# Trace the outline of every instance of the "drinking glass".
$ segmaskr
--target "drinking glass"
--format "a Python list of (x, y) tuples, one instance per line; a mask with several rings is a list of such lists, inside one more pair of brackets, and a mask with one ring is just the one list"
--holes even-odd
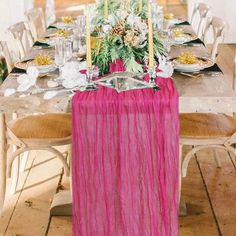
[(86, 24), (85, 17), (83, 16), (79, 16), (78, 18), (77, 16), (76, 23), (76, 27), (73, 31), (73, 50), (76, 51), (80, 51), (80, 49), (82, 46), (82, 37), (84, 36), (85, 32), (85, 22)]
[(65, 55), (65, 61), (67, 62), (71, 59), (73, 55), (72, 46), (72, 41), (70, 40), (66, 40), (65, 43), (65, 48), (64, 46), (65, 53), (64, 51)]
[(165, 48), (167, 52), (170, 52), (171, 47), (173, 43), (173, 39), (171, 30), (167, 29), (168, 30), (163, 30), (159, 32), (161, 38)]
[(64, 65), (66, 61), (65, 52), (65, 39), (61, 37), (59, 37), (55, 39), (55, 63), (59, 70), (59, 78), (61, 75), (61, 70)]

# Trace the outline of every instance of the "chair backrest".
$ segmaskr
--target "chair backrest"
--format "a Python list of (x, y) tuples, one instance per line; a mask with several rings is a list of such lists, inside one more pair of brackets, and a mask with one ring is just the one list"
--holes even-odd
[(26, 53), (32, 45), (33, 44), (33, 40), (30, 34), (30, 33), (26, 27), (24, 22), (20, 22), (8, 28), (8, 30), (12, 36), (13, 37), (13, 41), (15, 45), (18, 48), (19, 52), (19, 58), (22, 59), (25, 55)]
[(0, 59), (2, 56), (5, 60), (7, 65), (8, 73), (11, 72), (12, 68), (13, 70), (13, 65), (9, 50), (7, 45), (6, 42), (2, 41), (0, 41)]
[(25, 13), (26, 21), (28, 25), (30, 31), (34, 40), (35, 41), (41, 37), (45, 33), (46, 29), (46, 25), (44, 13), (42, 8), (33, 8)]
[(203, 30), (206, 23), (206, 20), (209, 14), (210, 10), (211, 9), (209, 5), (205, 3), (196, 3), (194, 7), (193, 13), (191, 18), (191, 22), (192, 26), (195, 20), (198, 15), (198, 19), (199, 18), (196, 25), (196, 31), (199, 38), (202, 38)]
[(204, 32), (203, 36), (203, 40), (206, 44), (206, 38), (211, 29), (213, 33), (213, 42), (211, 52), (211, 57), (214, 62), (216, 61), (216, 59), (218, 51), (218, 47), (220, 40), (224, 41), (225, 32), (226, 34), (227, 24), (223, 19), (216, 17), (213, 16), (213, 17), (208, 18)]

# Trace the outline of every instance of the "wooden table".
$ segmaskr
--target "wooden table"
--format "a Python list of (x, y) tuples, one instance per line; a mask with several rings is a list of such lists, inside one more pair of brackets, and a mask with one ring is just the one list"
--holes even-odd
[[(181, 113), (185, 112), (205, 112), (228, 113), (232, 113), (236, 111), (236, 93), (227, 82), (226, 78), (222, 75), (215, 77), (204, 75), (200, 78), (190, 78), (176, 73), (173, 78), (180, 96), (179, 104), (180, 104), (179, 110)], [(14, 95), (10, 97), (4, 97), (3, 93), (6, 88), (17, 88), (16, 75), (14, 74), (10, 74), (1, 86), (0, 89), (0, 171), (1, 175), (0, 180), (0, 213), (2, 210), (5, 196), (3, 194), (5, 188), (6, 180), (6, 124), (5, 113), (17, 113), (20, 115), (25, 115), (37, 113), (64, 113), (70, 111), (70, 103), (71, 99), (68, 93), (61, 93), (56, 97), (50, 100), (44, 100), (42, 94), (36, 95), (32, 95), (23, 98), (18, 95)], [(191, 47), (191, 51), (202, 56), (209, 56), (204, 46), (199, 46), (195, 47)], [(190, 50), (189, 47), (178, 46), (172, 48), (170, 55), (175, 56), (186, 50)], [(26, 58), (31, 58), (43, 51), (40, 50), (32, 49)], [(38, 85), (41, 87), (46, 87), (46, 83), (50, 78), (38, 79)], [(48, 50), (49, 54), (53, 54), (53, 51)]]

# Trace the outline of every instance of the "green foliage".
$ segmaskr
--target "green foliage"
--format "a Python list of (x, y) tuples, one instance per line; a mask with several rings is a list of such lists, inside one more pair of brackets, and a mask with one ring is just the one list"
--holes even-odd
[[(142, 65), (145, 64), (145, 60), (148, 56), (148, 43), (142, 48), (138, 48), (125, 45), (122, 38), (118, 36), (108, 35), (103, 38), (98, 40), (96, 48), (92, 50), (92, 56), (93, 64), (99, 67), (101, 76), (109, 72), (109, 64), (113, 62), (118, 59), (121, 59), (124, 63), (127, 71), (135, 73), (143, 73)], [(164, 54), (165, 52), (163, 45), (159, 39), (157, 34), (155, 34), (154, 39), (154, 49), (155, 55), (160, 54)]]
[[(92, 23), (92, 24), (97, 26), (98, 27), (102, 26), (104, 23), (104, 1), (102, 0), (98, 5), (96, 9), (96, 17), (93, 18)], [(108, 13), (113, 15), (116, 14), (117, 10), (121, 8), (122, 0), (109, 0), (108, 9)]]
[(0, 58), (0, 83), (6, 78), (8, 73), (7, 66), (6, 62), (4, 58)]

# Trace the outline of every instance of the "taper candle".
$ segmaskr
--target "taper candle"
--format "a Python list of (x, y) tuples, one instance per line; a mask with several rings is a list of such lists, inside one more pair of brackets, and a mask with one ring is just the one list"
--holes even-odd
[(87, 59), (87, 66), (88, 68), (92, 68), (92, 64), (91, 49), (91, 37), (90, 33), (91, 35), (90, 28), (90, 18), (89, 7), (90, 6), (86, 5), (86, 43), (87, 51), (86, 55)]
[(108, 19), (108, 0), (104, 0), (104, 18), (107, 19)]
[(141, 14), (143, 7), (143, 1), (141, 0), (139, 0), (139, 11)]
[(128, 11), (130, 11), (130, 0), (126, 0), (128, 1), (126, 2)]
[(149, 67), (150, 69), (154, 69), (155, 65), (154, 58), (154, 50), (153, 37), (153, 33), (152, 16), (152, 12), (150, 2), (148, 4), (148, 41), (149, 57)]

